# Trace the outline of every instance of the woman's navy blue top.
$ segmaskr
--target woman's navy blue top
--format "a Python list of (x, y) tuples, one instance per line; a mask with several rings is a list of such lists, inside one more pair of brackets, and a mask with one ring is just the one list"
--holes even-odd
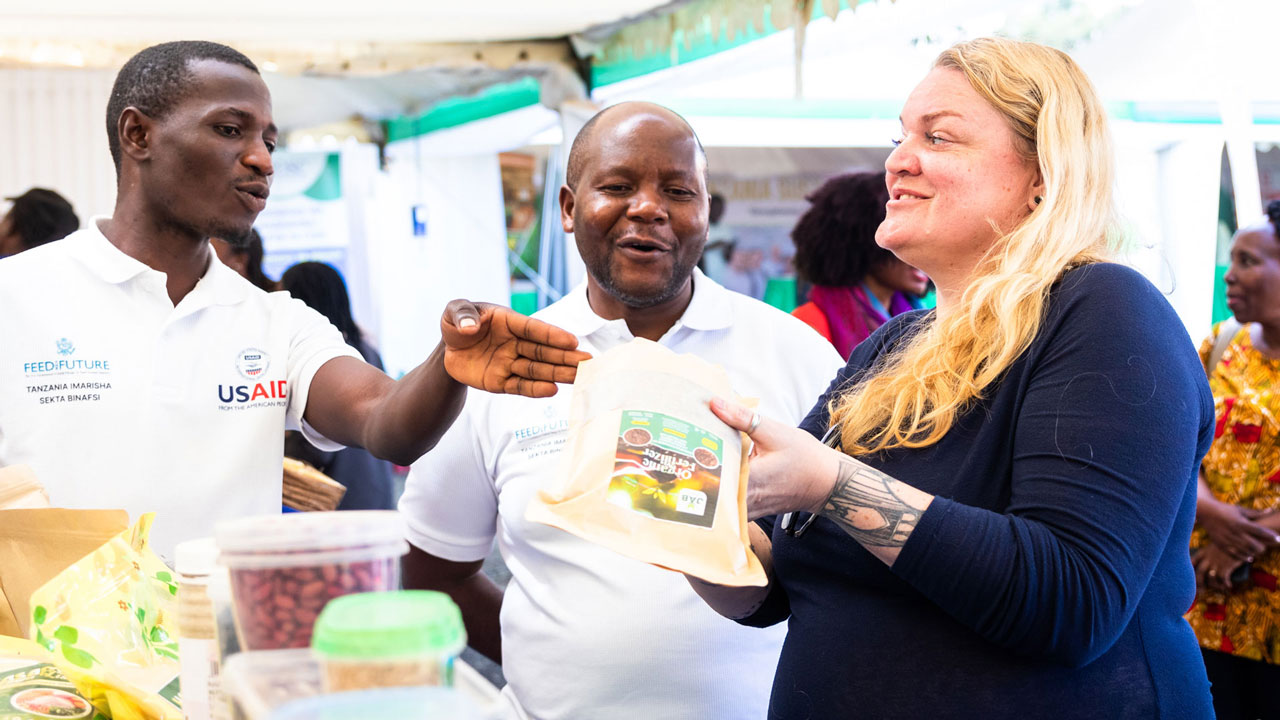
[[(1197, 470), (1214, 432), (1213, 403), (1202, 366), (1185, 328), (1160, 292), (1136, 272), (1118, 265), (1096, 264), (1071, 270), (1052, 290), (1041, 329), (1028, 350), (959, 419), (940, 442), (928, 448), (891, 451), (859, 458), (897, 479), (936, 496), (890, 568), (823, 517), (800, 538), (788, 537), (770, 518), (761, 523), (772, 537), (776, 579), (766, 603), (743, 623), (764, 626), (787, 620), (788, 632), (773, 687), (769, 718), (816, 720), (844, 718), (1212, 718), (1209, 688), (1196, 640), (1183, 617), (1196, 591), (1187, 547), (1194, 518)], [(818, 437), (827, 430), (827, 400), (872, 367), (881, 354), (933, 315), (920, 311), (895, 317), (859, 347), (801, 426)]]

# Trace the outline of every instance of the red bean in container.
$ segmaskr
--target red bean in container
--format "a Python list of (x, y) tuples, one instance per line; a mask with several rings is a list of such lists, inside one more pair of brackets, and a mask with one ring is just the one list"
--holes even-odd
[(397, 590), (399, 586), (399, 559), (407, 550), (402, 522), (395, 511), (360, 511), (335, 513), (298, 513), (247, 518), (217, 525), (216, 532), (221, 562), (229, 568), (239, 640), (244, 649), (259, 650), (309, 647), (316, 617), (333, 597), (360, 592)]

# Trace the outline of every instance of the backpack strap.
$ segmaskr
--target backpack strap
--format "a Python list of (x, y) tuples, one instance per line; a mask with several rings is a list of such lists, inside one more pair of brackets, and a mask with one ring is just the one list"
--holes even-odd
[(1209, 374), (1217, 367), (1231, 342), (1243, 327), (1241, 323), (1233, 317), (1229, 317), (1220, 324), (1206, 369)]

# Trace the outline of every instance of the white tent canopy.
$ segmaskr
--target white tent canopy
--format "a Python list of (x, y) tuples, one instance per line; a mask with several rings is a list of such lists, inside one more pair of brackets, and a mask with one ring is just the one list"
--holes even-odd
[[(1253, 143), (1280, 140), (1280, 117), (1275, 116), (1280, 87), (1271, 77), (1270, 46), (1265, 36), (1280, 18), (1280, 3), (1239, 0), (1081, 0), (1074, 5), (1094, 13), (1070, 41), (1070, 52), (1087, 72), (1114, 113), (1113, 126), (1119, 163), (1118, 195), (1135, 248), (1128, 259), (1168, 294), (1194, 338), (1206, 332), (1211, 312), (1217, 231), (1219, 168), (1224, 143), (1230, 151), (1239, 217), (1250, 222), (1261, 212)], [(690, 120), (707, 146), (764, 148), (887, 147), (900, 130), (896, 117), (909, 91), (924, 77), (938, 53), (949, 44), (969, 38), (1002, 33), (1044, 40), (1057, 21), (1028, 17), (1027, 12), (1053, 12), (1058, 3), (1014, 3), (991, 0), (956, 3), (943, 0), (903, 0), (864, 4), (831, 20), (822, 17), (808, 24), (799, 76), (802, 93), (797, 98), (794, 30), (787, 30), (708, 58), (597, 89), (592, 97), (604, 104), (639, 98), (672, 106)], [(776, 172), (765, 164), (758, 167), (761, 176)]]
[[(1190, 329), (1203, 325), (1216, 219), (1217, 162), (1225, 140), (1230, 148), (1240, 212), (1251, 219), (1259, 209), (1253, 142), (1280, 140), (1280, 122), (1252, 122), (1261, 107), (1280, 108), (1280, 85), (1271, 80), (1269, 31), (1280, 17), (1280, 3), (1257, 0), (1081, 0), (1028, 3), (1009, 0), (881, 0), (808, 23), (800, 76), (803, 96), (796, 99), (795, 30), (786, 30), (699, 61), (596, 89), (594, 99), (604, 103), (640, 98), (668, 104), (689, 117), (709, 147), (885, 147), (898, 132), (897, 111), (941, 48), (956, 40), (1003, 31), (1044, 40), (1074, 40), (1072, 50), (1109, 103), (1168, 109), (1166, 121), (1120, 116), (1115, 126), (1122, 166), (1121, 195), (1136, 232), (1153, 251), (1144, 262), (1150, 276), (1171, 292)], [(356, 116), (375, 119), (419, 111), (440, 97), (468, 93), (496, 81), (536, 74), (559, 97), (571, 97), (579, 68), (567, 36), (684, 4), (645, 0), (576, 0), (535, 4), (498, 0), (466, 5), (397, 0), (351, 5), (291, 0), (257, 7), (251, 20), (210, 7), (142, 0), (123, 7), (79, 0), (53, 0), (39, 7), (0, 0), (0, 131), (0, 190), (8, 194), (38, 183), (65, 189), (81, 209), (104, 212), (112, 190), (101, 114), (113, 69), (137, 48), (161, 40), (196, 36), (230, 43), (258, 60), (273, 91), (279, 125), (294, 127)], [(504, 147), (545, 128), (544, 142), (557, 135), (553, 118), (539, 108), (477, 127), (448, 130), (416, 145), (425, 156), (465, 156), (464, 148), (493, 145), (489, 131), (501, 126)], [(38, 69), (53, 65), (85, 69)]]
[(142, 0), (125, 3), (104, 3), (99, 0), (46, 0), (38, 4), (6, 0), (0, 4), (0, 40), (107, 40), (120, 43), (151, 43), (182, 38), (205, 38), (253, 44), (293, 46), (337, 47), (344, 44), (477, 42), (561, 37), (642, 14), (666, 3), (661, 0), (558, 0), (552, 4), (520, 0), (479, 0), (475, 2), (442, 2), (438, 0), (380, 0), (358, 3), (329, 0), (278, 0), (235, 9), (221, 4)]

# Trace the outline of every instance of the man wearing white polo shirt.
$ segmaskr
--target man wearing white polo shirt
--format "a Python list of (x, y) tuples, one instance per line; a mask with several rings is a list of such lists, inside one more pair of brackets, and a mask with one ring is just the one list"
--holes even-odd
[(276, 136), (268, 90), (248, 57), (215, 43), (179, 42), (149, 47), (130, 60), (118, 74), (107, 110), (108, 138), (117, 169), (117, 200), (113, 218), (98, 218), (64, 240), (0, 262), (0, 466), (29, 463), (46, 486), (54, 505), (158, 512), (152, 540), (163, 555), (179, 540), (211, 534), (216, 520), (280, 511), (284, 428), (297, 427), (319, 447), (362, 446), (381, 457), (408, 464), (432, 447), (460, 410), (466, 385), (541, 396), (555, 392), (554, 381), (570, 381), (579, 358), (572, 335), (502, 309), (454, 301), (442, 320), (443, 342), (426, 362), (397, 383), (363, 362), (325, 318), (282, 293), (266, 294), (217, 261), (208, 237), (246, 238), (269, 193)]
[[(563, 719), (728, 720), (764, 717), (784, 628), (744, 629), (708, 610), (681, 575), (639, 563), (555, 529), (524, 520), (528, 501), (558, 467), (566, 435), (570, 393), (539, 400), (473, 394), (459, 419), (433, 452), (414, 465), (400, 507), (408, 525), (412, 548), (405, 562), (405, 585), (449, 591), (462, 608), (472, 646), (502, 663), (508, 684), (503, 693), (509, 718)], [(573, 143), (561, 204), (563, 229), (574, 234), (588, 271), (588, 282), (535, 316), (575, 333), (584, 349), (596, 354), (641, 336), (679, 352), (695, 354), (727, 368), (737, 392), (761, 398), (760, 409), (799, 423), (842, 362), (829, 343), (789, 315), (723, 288), (694, 269), (709, 231), (705, 156), (691, 128), (677, 114), (653, 104), (629, 103), (603, 110), (584, 127)], [(513, 576), (504, 596), (479, 570), (495, 539)]]

